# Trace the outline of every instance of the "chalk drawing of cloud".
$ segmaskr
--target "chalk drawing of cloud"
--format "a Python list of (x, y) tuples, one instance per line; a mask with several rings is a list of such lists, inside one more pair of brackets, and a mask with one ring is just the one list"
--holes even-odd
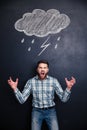
[(57, 10), (55, 9), (49, 9), (47, 12), (41, 9), (36, 9), (31, 13), (25, 13), (22, 18), (16, 21), (15, 25), (15, 29), (18, 31), (23, 32), (27, 35), (30, 36), (34, 35), (38, 37), (43, 37), (48, 35), (49, 34), (55, 34), (60, 32), (61, 30), (66, 28), (70, 23), (70, 19), (67, 15), (63, 14), (59, 14), (61, 13)]

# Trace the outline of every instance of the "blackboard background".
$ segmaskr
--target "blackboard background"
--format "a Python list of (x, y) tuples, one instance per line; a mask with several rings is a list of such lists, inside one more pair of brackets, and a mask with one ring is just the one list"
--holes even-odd
[[(64, 90), (66, 86), (64, 79), (66, 77), (70, 78), (72, 75), (76, 78), (77, 82), (75, 86), (73, 87), (71, 97), (69, 101), (65, 104), (61, 103), (57, 96), (55, 99), (57, 111), (60, 130), (87, 130), (87, 73), (87, 52), (86, 54), (87, 46), (87, 5), (86, 1), (82, 0), (8, 0), (6, 1), (4, 0), (0, 2), (0, 130), (8, 130), (6, 129), (13, 130), (30, 130), (31, 114), (31, 101), (32, 97), (30, 96), (27, 101), (23, 105), (19, 104), (14, 95), (12, 90), (7, 83), (9, 76), (11, 76), (15, 80), (17, 76), (19, 79), (19, 84), (18, 89), (23, 90), (24, 85), (28, 79), (35, 75), (35, 66), (37, 61), (41, 59), (47, 59), (50, 64), (50, 70), (49, 74), (57, 78), (60, 82)], [(47, 10), (52, 8), (56, 9), (63, 13), (67, 14), (71, 18), (71, 22), (69, 26), (58, 34), (50, 35), (50, 40), (52, 44), (42, 53), (39, 57), (38, 54), (41, 50), (40, 46), (46, 38), (40, 38), (33, 36), (30, 37), (21, 32), (16, 31), (14, 27), (14, 23), (20, 18), (21, 18), (23, 14), (27, 12), (31, 12), (35, 9), (40, 9)], [(58, 43), (58, 47), (55, 51), (54, 47), (56, 40), (59, 35), (61, 39)], [(36, 39), (34, 45), (31, 44), (32, 39)], [(33, 49), (30, 53), (28, 50), (29, 46)], [(45, 122), (42, 129), (47, 129)], [(22, 45), (21, 41), (24, 37), (25, 41)]]

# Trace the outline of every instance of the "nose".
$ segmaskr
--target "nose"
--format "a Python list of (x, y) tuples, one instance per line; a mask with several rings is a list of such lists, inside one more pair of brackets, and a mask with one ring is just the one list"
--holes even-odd
[(42, 71), (46, 69), (45, 68), (41, 68)]
[(44, 71), (44, 69), (41, 69), (41, 71)]

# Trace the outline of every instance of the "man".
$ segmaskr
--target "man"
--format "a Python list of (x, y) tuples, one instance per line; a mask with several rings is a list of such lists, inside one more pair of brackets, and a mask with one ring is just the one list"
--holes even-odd
[(44, 60), (40, 60), (37, 64), (37, 69), (36, 67), (37, 73), (37, 75), (31, 79), (29, 79), (24, 87), (23, 91), (21, 93), (17, 87), (18, 83), (18, 77), (15, 82), (13, 81), (11, 77), (10, 78), (8, 81), (8, 83), (14, 91), (16, 97), (21, 104), (25, 102), (31, 93), (33, 95), (33, 99), (32, 104), (33, 107), (32, 112), (32, 119), (31, 123), (32, 130), (41, 130), (41, 128), (43, 120), (45, 120), (48, 126), (49, 130), (59, 130), (59, 127), (57, 121), (57, 117), (55, 107), (54, 96), (54, 92), (56, 92), (56, 93), (59, 97), (62, 102), (66, 102), (69, 99), (71, 91), (70, 91), (72, 87), (75, 83), (76, 81), (74, 77), (71, 78), (71, 80), (69, 80), (66, 78), (65, 77), (66, 86), (67, 86), (64, 92), (63, 90), (57, 79), (48, 75), (49, 69), (49, 64), (48, 62)]

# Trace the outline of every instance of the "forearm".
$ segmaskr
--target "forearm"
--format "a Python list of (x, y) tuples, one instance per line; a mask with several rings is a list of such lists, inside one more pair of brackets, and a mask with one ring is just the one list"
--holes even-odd
[(30, 94), (31, 93), (26, 94), (28, 93), (21, 93), (17, 87), (14, 91), (14, 93), (18, 101), (22, 104), (26, 101)]
[(67, 87), (64, 92), (63, 90), (63, 93), (61, 97), (61, 101), (63, 102), (67, 102), (69, 100), (71, 92)]

